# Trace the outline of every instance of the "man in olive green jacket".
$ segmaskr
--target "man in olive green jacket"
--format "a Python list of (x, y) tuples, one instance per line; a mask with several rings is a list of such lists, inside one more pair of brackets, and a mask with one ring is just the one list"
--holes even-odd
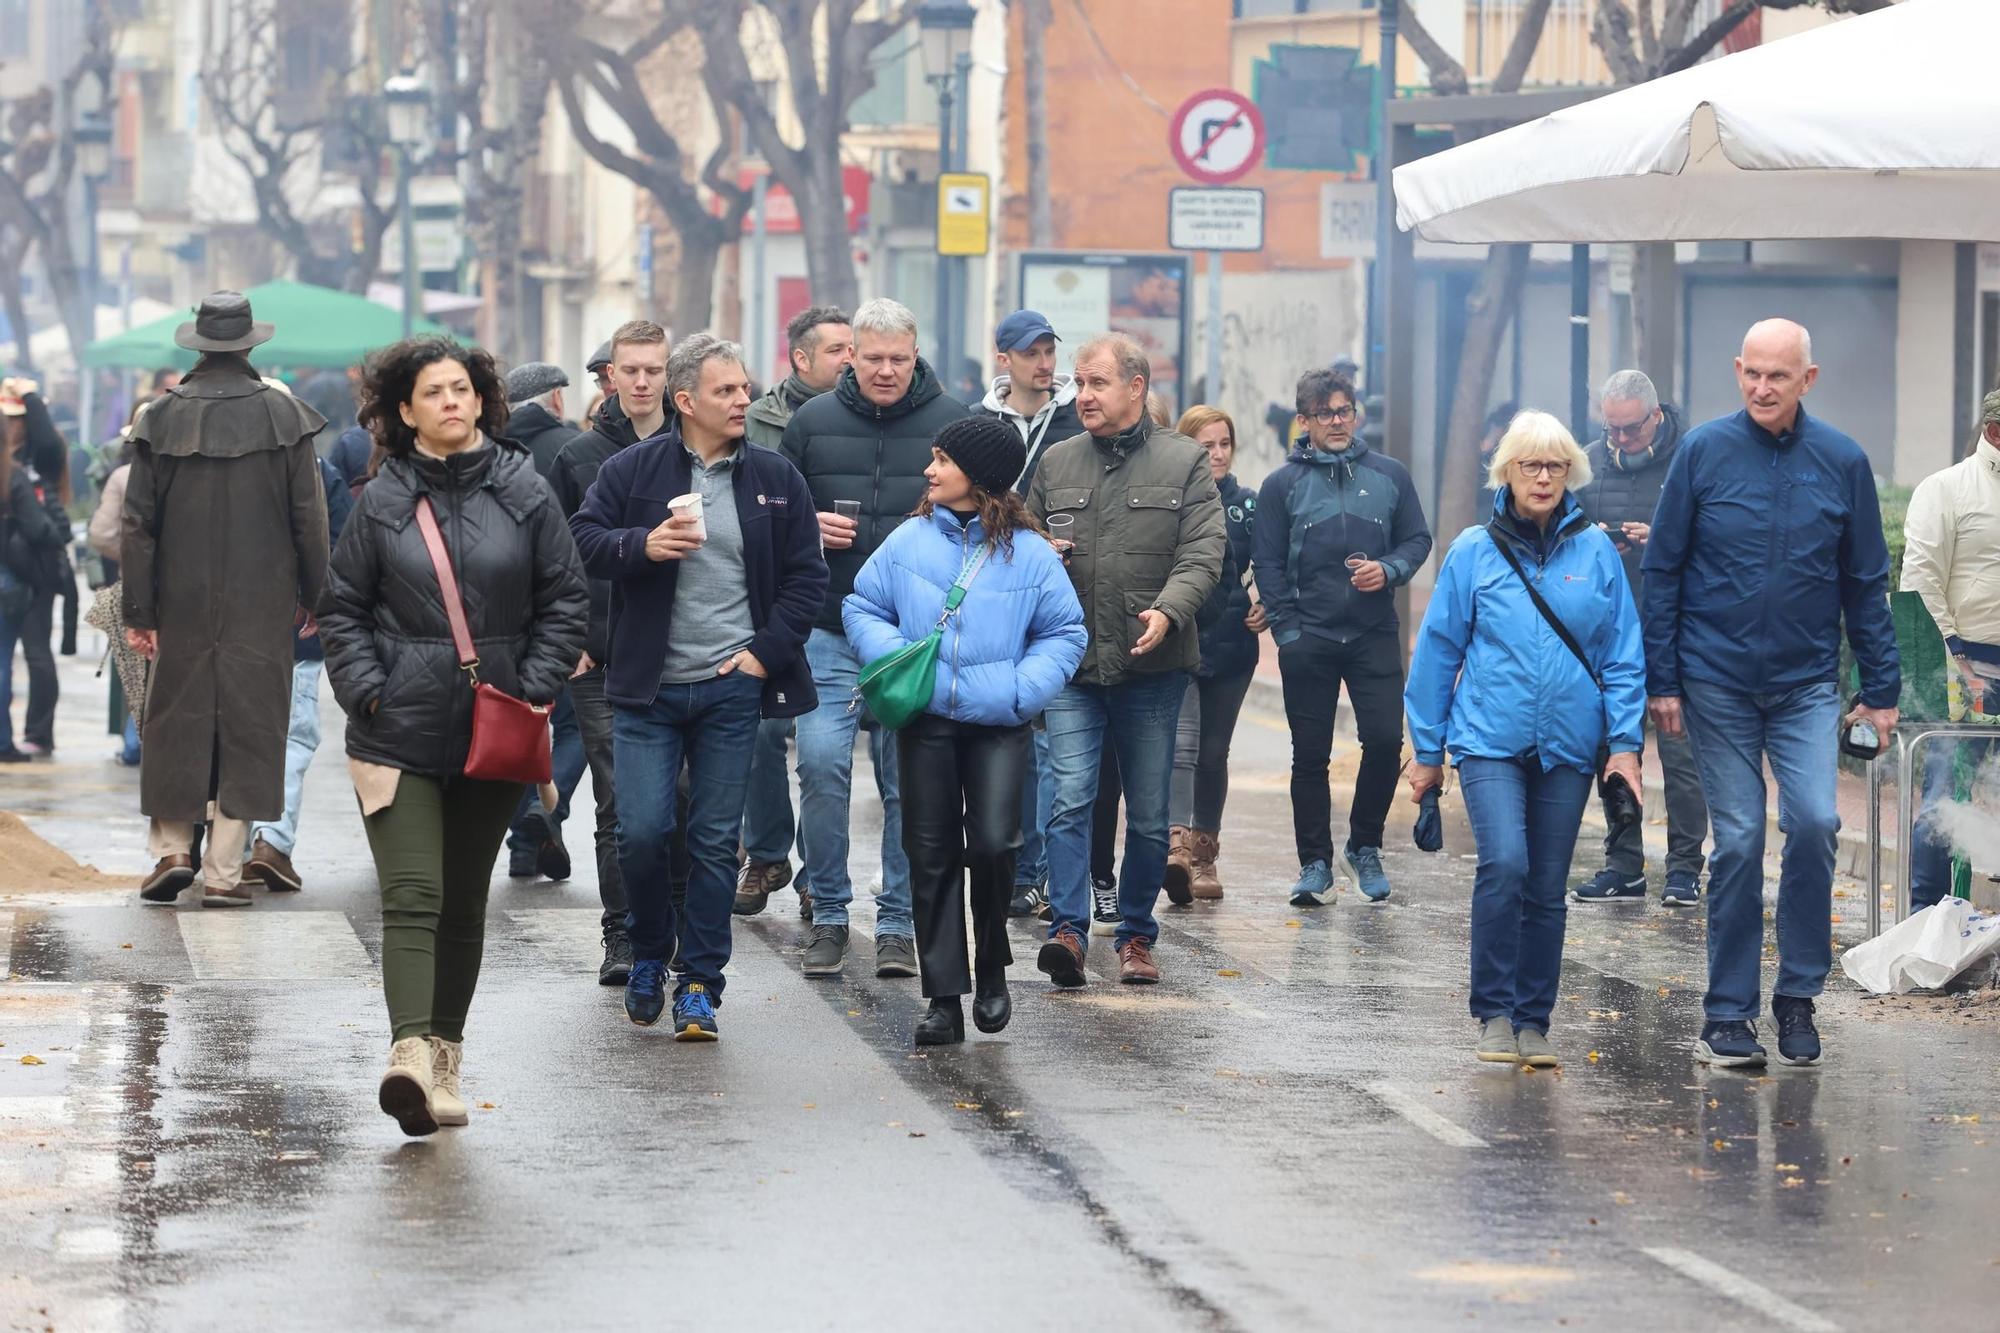
[(1077, 408), (1087, 433), (1048, 449), (1031, 485), (1027, 505), (1067, 547), (1066, 560), (1091, 637), (1078, 674), (1045, 713), (1054, 795), (1047, 841), (1052, 926), (1037, 964), (1059, 987), (1081, 986), (1091, 910), (1088, 869), (1091, 814), (1106, 737), (1117, 755), (1128, 819), (1115, 931), (1123, 983), (1149, 984), (1160, 978), (1150, 950), (1159, 930), (1153, 914), (1168, 855), (1168, 795), (1178, 711), (1189, 675), (1201, 658), (1196, 616), (1222, 574), (1226, 536), (1221, 503), (1201, 447), (1187, 437), (1153, 426), (1145, 411), (1151, 365), (1140, 347), (1124, 335), (1110, 334), (1086, 343), (1076, 351)]

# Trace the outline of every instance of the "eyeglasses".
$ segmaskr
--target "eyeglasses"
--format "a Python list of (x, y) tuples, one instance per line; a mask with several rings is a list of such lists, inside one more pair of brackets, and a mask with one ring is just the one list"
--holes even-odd
[(1527, 478), (1546, 477), (1560, 480), (1570, 472), (1571, 463), (1560, 460), (1516, 460), (1513, 465)]
[(1351, 405), (1324, 409), (1306, 415), (1312, 420), (1320, 424), (1325, 425), (1353, 421), (1357, 415), (1357, 409)]
[(1629, 425), (1606, 424), (1606, 430), (1609, 437), (1615, 439), (1634, 439), (1640, 437), (1651, 422), (1651, 416)]

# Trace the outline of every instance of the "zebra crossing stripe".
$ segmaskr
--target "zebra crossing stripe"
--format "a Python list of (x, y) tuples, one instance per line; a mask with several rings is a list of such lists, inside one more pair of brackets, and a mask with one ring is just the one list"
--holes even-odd
[(238, 911), (180, 911), (175, 916), (195, 979), (202, 981), (311, 980), (372, 977), (378, 971), (344, 912), (303, 910), (270, 912)]

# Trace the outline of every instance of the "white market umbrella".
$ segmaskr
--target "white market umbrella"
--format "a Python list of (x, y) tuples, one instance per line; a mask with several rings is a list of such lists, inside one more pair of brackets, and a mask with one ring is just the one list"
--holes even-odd
[(1707, 62), (1395, 168), (1398, 225), (1431, 241), (1469, 243), (1869, 237), (1966, 241), (2000, 239), (2000, 0), (1906, 0), (1901, 4)]

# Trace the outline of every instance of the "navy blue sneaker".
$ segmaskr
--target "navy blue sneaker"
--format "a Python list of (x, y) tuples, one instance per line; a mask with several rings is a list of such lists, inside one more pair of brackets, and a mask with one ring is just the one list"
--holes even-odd
[(703, 983), (690, 983), (675, 997), (673, 1009), (673, 1022), (676, 1040), (686, 1042), (719, 1040), (719, 1034), (715, 1009), (710, 995)]
[(1771, 1005), (1772, 1013), (1779, 1032), (1779, 1062), (1789, 1066), (1809, 1066), (1818, 1063), (1822, 1053), (1821, 1041), (1814, 1020), (1814, 1004), (1811, 999), (1774, 994)]
[(1290, 890), (1289, 901), (1291, 905), (1299, 907), (1323, 906), (1333, 902), (1335, 897), (1334, 879), (1326, 861), (1315, 860), (1302, 867), (1299, 877)]
[(1718, 1067), (1764, 1067), (1768, 1052), (1757, 1042), (1754, 1025), (1744, 1021), (1706, 1022), (1694, 1049), (1697, 1062)]
[(1600, 871), (1592, 880), (1572, 891), (1574, 899), (1579, 902), (1592, 902), (1617, 900), (1644, 901), (1646, 894), (1646, 880), (1643, 874), (1632, 876), (1607, 868)]
[(1662, 900), (1663, 904), (1673, 906), (1695, 906), (1700, 902), (1699, 875), (1691, 872), (1669, 870), (1666, 876)]
[(643, 1026), (650, 1026), (656, 1024), (665, 1009), (665, 964), (658, 958), (634, 961), (625, 989), (625, 1007), (630, 1021)]
[(1391, 892), (1391, 885), (1381, 864), (1380, 849), (1375, 847), (1358, 847), (1350, 843), (1343, 849), (1343, 858), (1363, 895), (1371, 902), (1379, 902), (1387, 899)]

